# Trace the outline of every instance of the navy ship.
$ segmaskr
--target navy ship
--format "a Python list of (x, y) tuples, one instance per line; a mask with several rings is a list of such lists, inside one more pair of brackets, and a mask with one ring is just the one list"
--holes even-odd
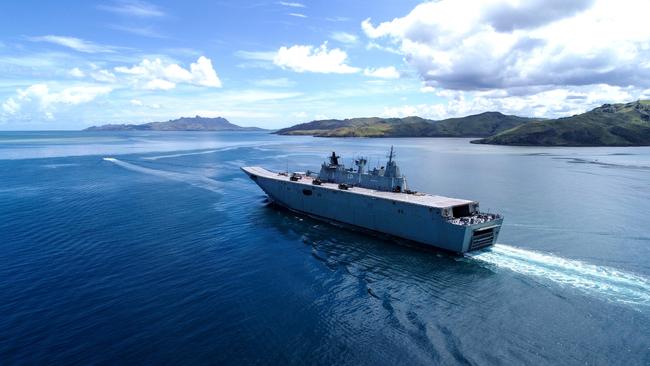
[(318, 174), (294, 172), (273, 172), (261, 167), (245, 167), (241, 168), (269, 197), (272, 201), (291, 210), (318, 218), (347, 224), (457, 253), (463, 253), (492, 245), (496, 242), (503, 219), (501, 215), (479, 211), (479, 203), (475, 201), (445, 197), (418, 192), (409, 189), (406, 178), (400, 173), (392, 147), (386, 165), (366, 170), (367, 158), (359, 158), (354, 161), (355, 168), (346, 168), (334, 151), (322, 165)]

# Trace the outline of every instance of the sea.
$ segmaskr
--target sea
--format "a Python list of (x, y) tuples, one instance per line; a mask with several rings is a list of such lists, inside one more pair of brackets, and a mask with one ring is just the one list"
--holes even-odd
[[(0, 132), (0, 364), (48, 365), (131, 364), (298, 365), (650, 365), (650, 147), (512, 147), (469, 144), (470, 139), (440, 138), (322, 138), (274, 135), (264, 132)], [(480, 201), (482, 210), (504, 214), (505, 220), (496, 246), (462, 256), (420, 248), (317, 220), (276, 207), (239, 168), (252, 165), (280, 171), (316, 171), (333, 150), (349, 165), (354, 157), (367, 156), (371, 165), (384, 165), (391, 145), (396, 149), (398, 163), (413, 190)]]

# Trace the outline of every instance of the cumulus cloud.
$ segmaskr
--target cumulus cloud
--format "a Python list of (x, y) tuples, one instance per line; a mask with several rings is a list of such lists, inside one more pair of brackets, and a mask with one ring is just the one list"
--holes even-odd
[(289, 47), (281, 47), (277, 52), (273, 60), (275, 65), (298, 72), (331, 73), (349, 74), (358, 72), (359, 68), (354, 67), (347, 65), (347, 60), (348, 56), (346, 52), (340, 49), (336, 48), (329, 50), (327, 47), (327, 41), (319, 47), (315, 47), (310, 45), (296, 45)]
[(59, 106), (66, 105), (76, 105), (92, 101), (99, 96), (107, 94), (111, 92), (113, 88), (106, 86), (76, 86), (68, 87), (56, 92), (51, 91), (47, 84), (34, 84), (25, 89), (19, 89), (15, 96), (10, 97), (2, 103), (2, 111), (5, 116), (17, 116), (21, 114), (24, 116), (29, 115), (35, 112), (40, 112), (43, 117), (52, 118), (53, 114)]
[(395, 79), (399, 78), (400, 74), (395, 67), (391, 66), (386, 67), (372, 68), (366, 68), (364, 71), (364, 75), (366, 76), (387, 79)]
[(51, 35), (44, 35), (46, 36), (31, 37), (27, 38), (31, 41), (36, 42), (45, 42), (55, 44), (72, 49), (79, 52), (88, 53), (111, 53), (115, 52), (116, 47), (98, 44), (78, 38), (74, 37)]
[(418, 5), (406, 16), (377, 24), (368, 19), (362, 23), (362, 29), (373, 42), (381, 42), (388, 47), (396, 48), (417, 71), (426, 86), (459, 90), (518, 89), (518, 93), (537, 93), (540, 86), (549, 90), (559, 87), (604, 84), (622, 87), (633, 86), (647, 88), (650, 84), (650, 65), (644, 62), (650, 59), (650, 31), (646, 16), (650, 11), (650, 2), (639, 0), (610, 1), (606, 0), (548, 1), (524, 1), (495, 0), (478, 3), (471, 0), (442, 0)]
[(198, 58), (197, 63), (192, 63), (190, 66), (191, 73), (196, 84), (209, 87), (220, 87), (222, 86), (221, 82), (216, 73), (212, 65), (211, 60), (203, 56)]
[(201, 55), (196, 62), (191, 64), (189, 69), (185, 69), (177, 64), (163, 62), (161, 59), (157, 58), (153, 60), (145, 59), (137, 65), (130, 67), (115, 67), (114, 71), (130, 78), (137, 86), (150, 90), (167, 90), (175, 88), (178, 83), (182, 83), (200, 86), (220, 88), (222, 86), (221, 82), (209, 59)]

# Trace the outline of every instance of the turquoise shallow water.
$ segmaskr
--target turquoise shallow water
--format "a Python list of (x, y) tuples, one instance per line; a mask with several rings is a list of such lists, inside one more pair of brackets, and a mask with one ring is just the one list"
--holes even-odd
[[(2, 364), (87, 363), (350, 364), (649, 364), (650, 359), (650, 148), (534, 148), (470, 145), (466, 139), (325, 139), (275, 136), (262, 133), (161, 133), (1, 132), (0, 137), (0, 307), (0, 358)], [(396, 145), (400, 165), (415, 190), (479, 200), (483, 209), (503, 213), (506, 220), (496, 247), (460, 258), (433, 251), (423, 251), (300, 216), (269, 205), (263, 193), (238, 170), (240, 165), (262, 165), (271, 169), (314, 170), (334, 148), (347, 162), (355, 154), (369, 155), (371, 164), (383, 159), (390, 144)]]

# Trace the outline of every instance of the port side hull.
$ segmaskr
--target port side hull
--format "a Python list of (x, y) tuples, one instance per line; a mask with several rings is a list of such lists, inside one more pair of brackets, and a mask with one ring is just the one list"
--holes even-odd
[(441, 217), (439, 209), (398, 201), (355, 194), (354, 189), (346, 190), (332, 189), (300, 181), (296, 182), (257, 175), (243, 169), (274, 202), (291, 210), (327, 220), (331, 220), (400, 238), (457, 253), (461, 253), (491, 245), (495, 242), (500, 228), (501, 220), (468, 226), (451, 224)]

